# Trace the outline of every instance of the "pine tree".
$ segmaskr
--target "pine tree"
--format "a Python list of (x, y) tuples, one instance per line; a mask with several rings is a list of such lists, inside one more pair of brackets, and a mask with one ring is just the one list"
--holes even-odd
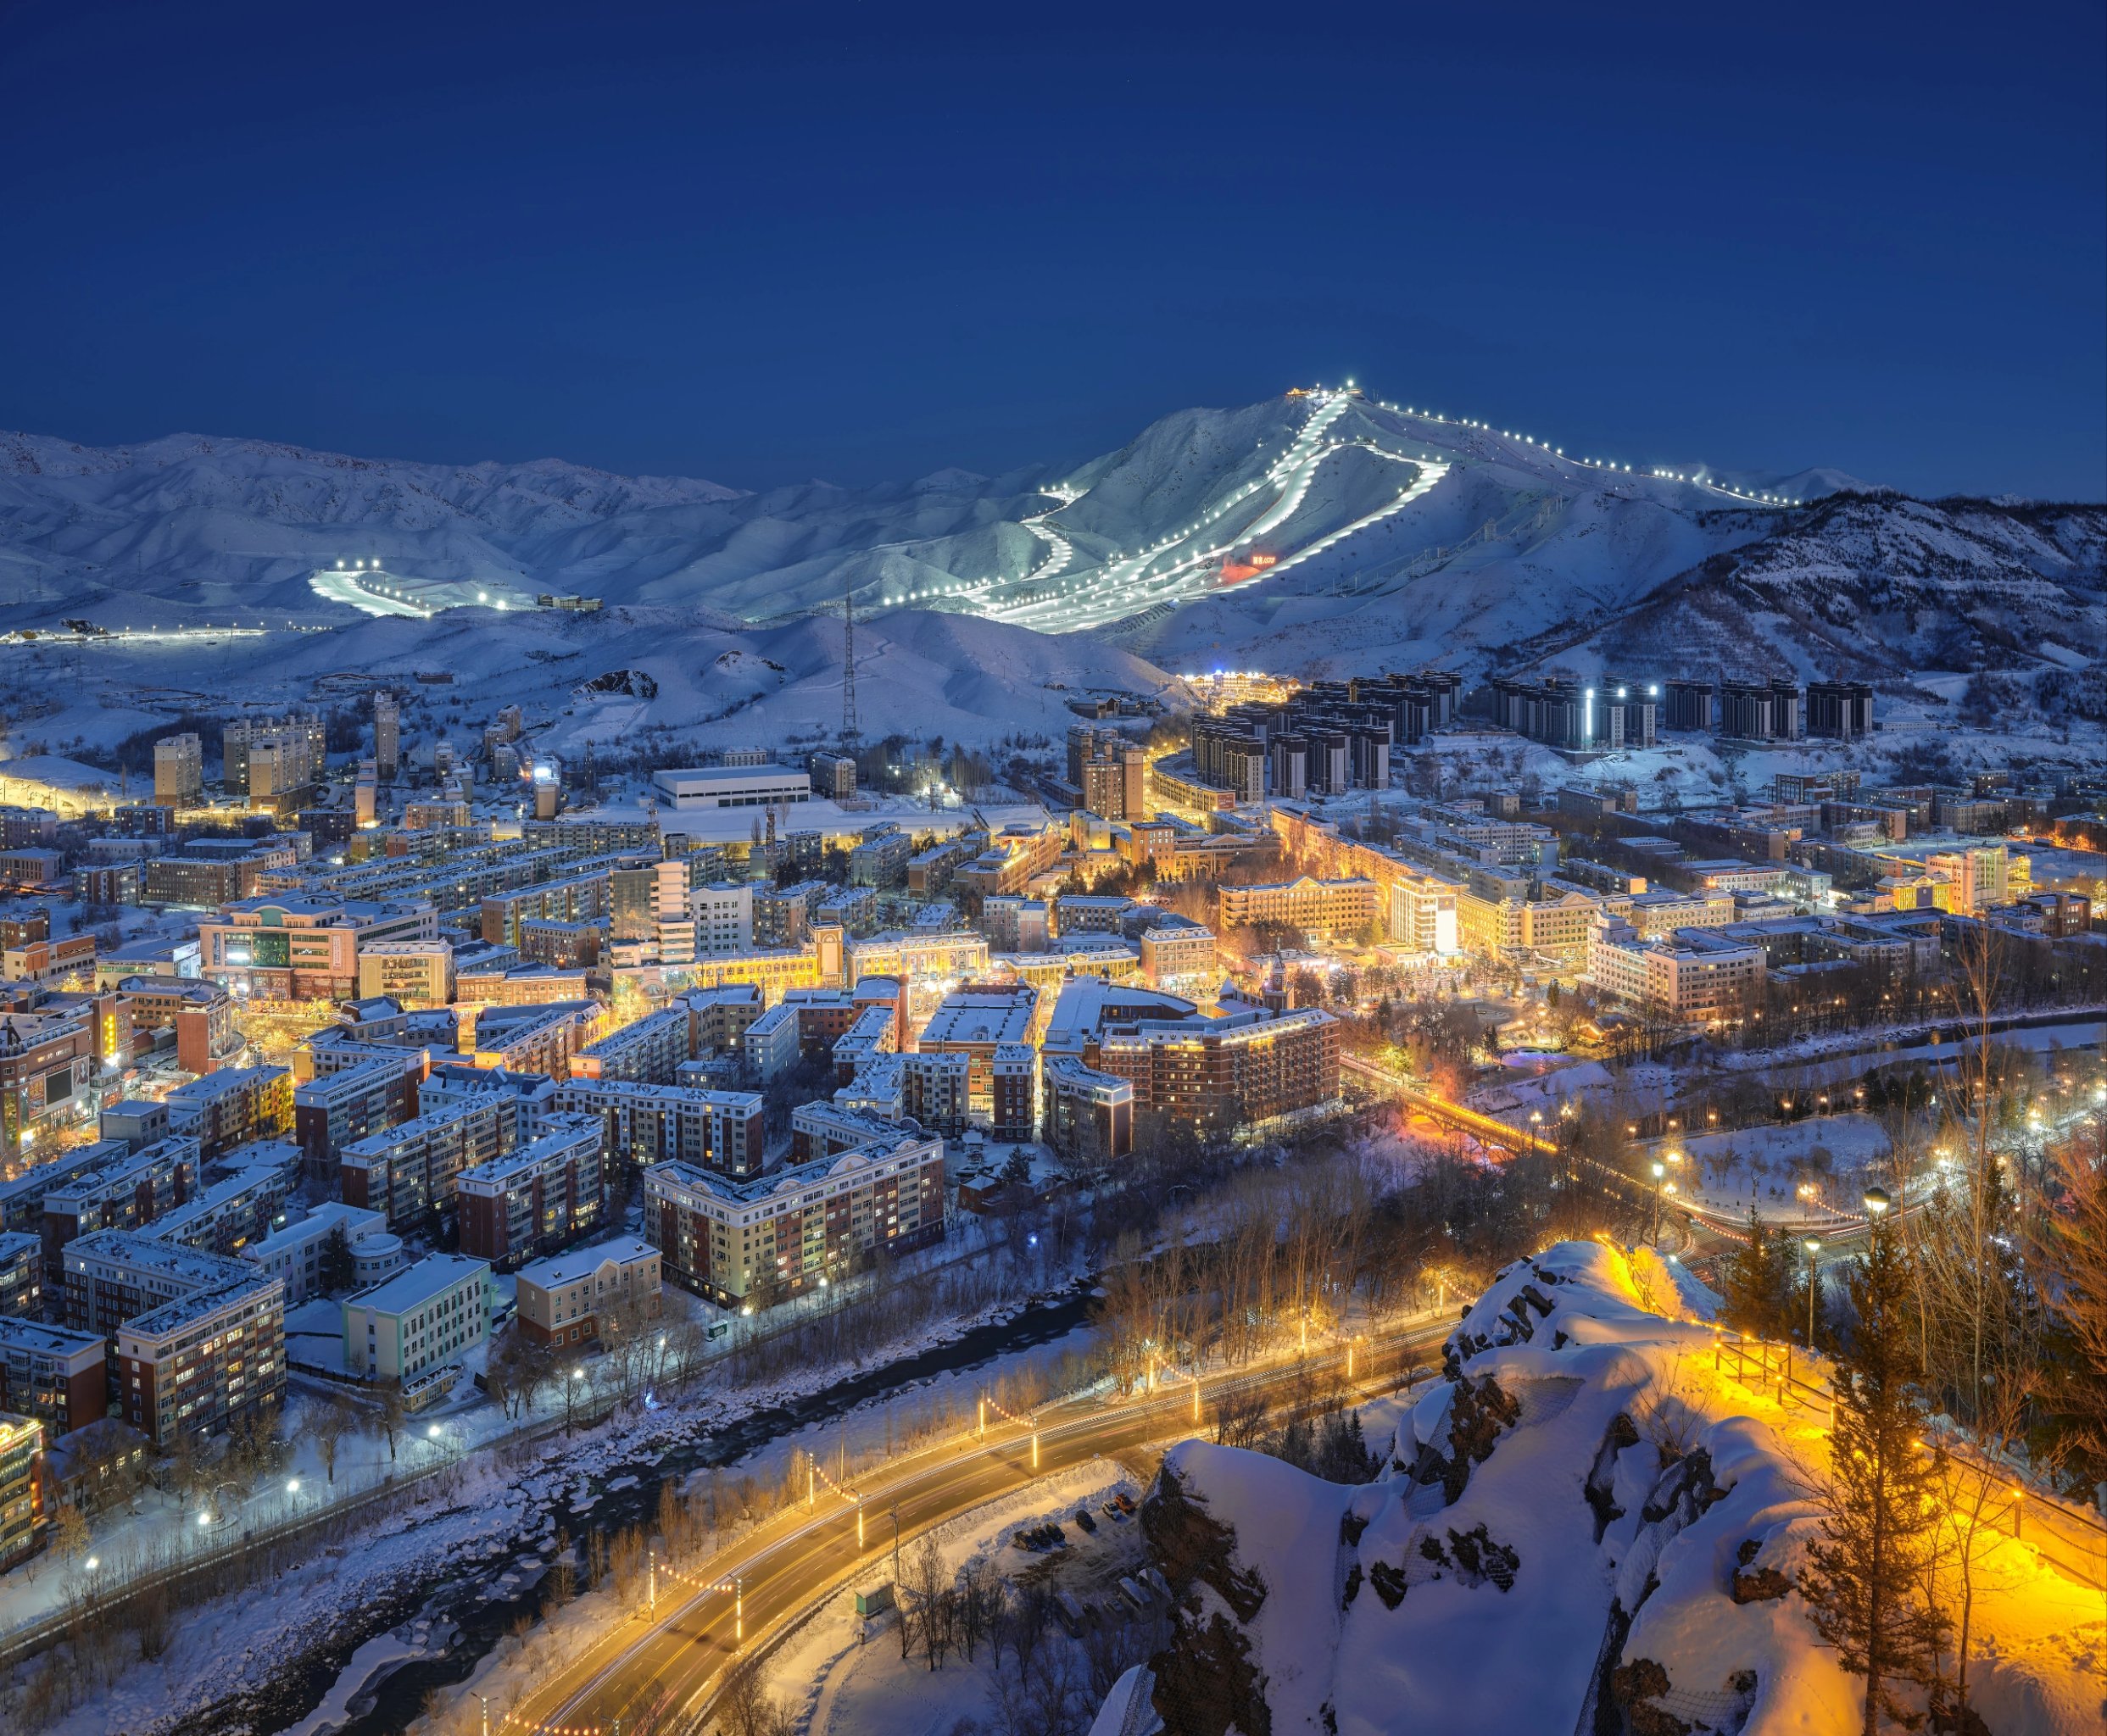
[(1943, 1455), (1922, 1446), (1925, 1411), (1917, 1383), (1920, 1372), (1909, 1314), (1909, 1278), (1893, 1224), (1876, 1218), (1867, 1252), (1853, 1263), (1846, 1284), (1855, 1321), (1852, 1340), (1832, 1377), (1836, 1410), (1831, 1440), (1831, 1479), (1819, 1538), (1811, 1544), (1800, 1585), (1818, 1632), (1837, 1650), (1843, 1668), (1867, 1678), (1864, 1736), (1876, 1736), (1882, 1715), (1907, 1717), (1892, 1689), (1900, 1682), (1932, 1683), (1947, 1621), (1921, 1599), (1943, 1490)]
[(1729, 1255), (1721, 1275), (1724, 1297), (1721, 1316), (1728, 1325), (1751, 1336), (1765, 1337), (1777, 1333), (1782, 1319), (1781, 1275), (1784, 1266), (1775, 1238), (1751, 1206), (1744, 1239)]

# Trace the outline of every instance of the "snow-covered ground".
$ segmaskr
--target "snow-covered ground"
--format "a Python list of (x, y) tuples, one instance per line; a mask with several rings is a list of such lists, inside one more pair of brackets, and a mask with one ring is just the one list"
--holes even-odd
[(1855, 1210), (1864, 1187), (1881, 1177), (1892, 1146), (1885, 1129), (1872, 1116), (1853, 1114), (1813, 1117), (1796, 1122), (1700, 1135), (1675, 1144), (1684, 1160), (1675, 1168), (1681, 1195), (1712, 1211), (1744, 1216), (1752, 1208), (1766, 1219), (1799, 1221)]

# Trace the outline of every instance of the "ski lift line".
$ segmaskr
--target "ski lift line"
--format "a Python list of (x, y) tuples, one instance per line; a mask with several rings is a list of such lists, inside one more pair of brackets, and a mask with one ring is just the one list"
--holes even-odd
[(1374, 400), (1380, 408), (1393, 413), (1519, 441), (1574, 465), (1618, 474), (1647, 476), (1661, 480), (1679, 480), (1689, 485), (1710, 488), (1745, 504), (1792, 508), (1804, 504), (1803, 500), (1759, 491), (1746, 490), (1710, 479), (1680, 474), (1660, 466), (1650, 466), (1636, 473), (1630, 465), (1599, 458), (1574, 458), (1564, 453), (1563, 448), (1530, 437), (1494, 428), (1480, 419), (1445, 416), (1430, 410)]

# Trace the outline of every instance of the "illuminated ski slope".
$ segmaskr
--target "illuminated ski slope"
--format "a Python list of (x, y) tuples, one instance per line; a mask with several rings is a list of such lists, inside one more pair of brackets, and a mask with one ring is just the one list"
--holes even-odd
[(418, 605), (389, 585), (376, 560), (368, 571), (361, 560), (356, 571), (339, 562), (336, 569), (316, 570), (310, 577), (310, 587), (326, 600), (349, 605), (375, 616), (398, 616), (422, 620), (430, 619), (435, 610)]
[[(1106, 625), (1158, 605), (1190, 601), (1221, 588), (1223, 564), (1240, 550), (1248, 552), (1295, 519), (1324, 466), (1334, 455), (1352, 448), (1414, 469), (1413, 479), (1395, 498), (1277, 561), (1267, 576), (1331, 548), (1425, 495), (1452, 468), (1440, 460), (1389, 450), (1367, 437), (1330, 439), (1331, 430), (1359, 397), (1349, 390), (1312, 393), (1313, 412), (1261, 476), (1231, 491), (1191, 522), (1132, 554), (1116, 552), (1096, 568), (1067, 573), (1073, 547), (1063, 538), (1060, 551), (1020, 586), (981, 585), (984, 609), (996, 618), (1047, 631)], [(1050, 539), (1058, 534), (1036, 519), (1025, 521), (1038, 535)], [(1244, 510), (1269, 495), (1253, 516), (1245, 520)]]
[[(1044, 558), (1022, 576), (959, 578), (884, 596), (887, 606), (934, 603), (1045, 631), (1059, 632), (1107, 626), (1152, 609), (1195, 602), (1225, 587), (1224, 566), (1255, 556), (1274, 556), (1258, 572), (1238, 576), (1243, 584), (1262, 584), (1349, 541), (1428, 495), (1461, 464), (1508, 464), (1577, 483), (1583, 470), (1686, 485), (1749, 505), (1782, 509), (1799, 503), (1703, 474), (1569, 456), (1548, 442), (1486, 423), (1368, 398), (1347, 382), (1345, 388), (1291, 392), (1310, 411), (1258, 474), (1225, 491), (1192, 521), (1137, 549), (1105, 548), (1096, 537), (1058, 528), (1058, 515), (1088, 492), (1067, 483), (1045, 487), (1059, 504), (1017, 520), (1045, 549)], [(1296, 547), (1295, 527), (1328, 463), (1350, 450), (1411, 468), (1411, 478), (1394, 498), (1341, 524), (1325, 509), (1335, 527)], [(1338, 425), (1356, 408), (1384, 415), (1343, 433)], [(1389, 442), (1430, 443), (1433, 451), (1396, 450)], [(1366, 476), (1347, 480), (1366, 505)]]

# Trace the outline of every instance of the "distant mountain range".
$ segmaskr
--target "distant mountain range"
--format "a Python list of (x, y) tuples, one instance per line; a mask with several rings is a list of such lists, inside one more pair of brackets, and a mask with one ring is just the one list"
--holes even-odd
[[(1438, 663), (1477, 673), (1489, 667), (1857, 675), (2087, 665), (2107, 652), (2107, 508), (2004, 502), (1915, 502), (1826, 470), (1775, 476), (1619, 460), (1338, 389), (1166, 415), (1114, 453), (988, 476), (952, 469), (903, 484), (744, 491), (694, 479), (619, 476), (555, 460), (457, 467), (357, 459), (266, 442), (177, 435), (132, 448), (92, 448), (42, 436), (0, 433), (0, 626), (193, 624), (248, 618), (355, 625), (359, 611), (316, 593), (312, 578), (341, 561), (376, 560), (438, 615), (382, 637), (521, 630), (520, 618), (447, 607), (479, 594), (584, 593), (667, 633), (772, 636), (853, 598), (872, 643), (941, 644), (1001, 685), (984, 657), (1051, 669), (1263, 667), (1298, 673)], [(1084, 632), (1100, 646), (1051, 658), (1014, 648), (1044, 636)], [(982, 615), (934, 642), (910, 616)]]

